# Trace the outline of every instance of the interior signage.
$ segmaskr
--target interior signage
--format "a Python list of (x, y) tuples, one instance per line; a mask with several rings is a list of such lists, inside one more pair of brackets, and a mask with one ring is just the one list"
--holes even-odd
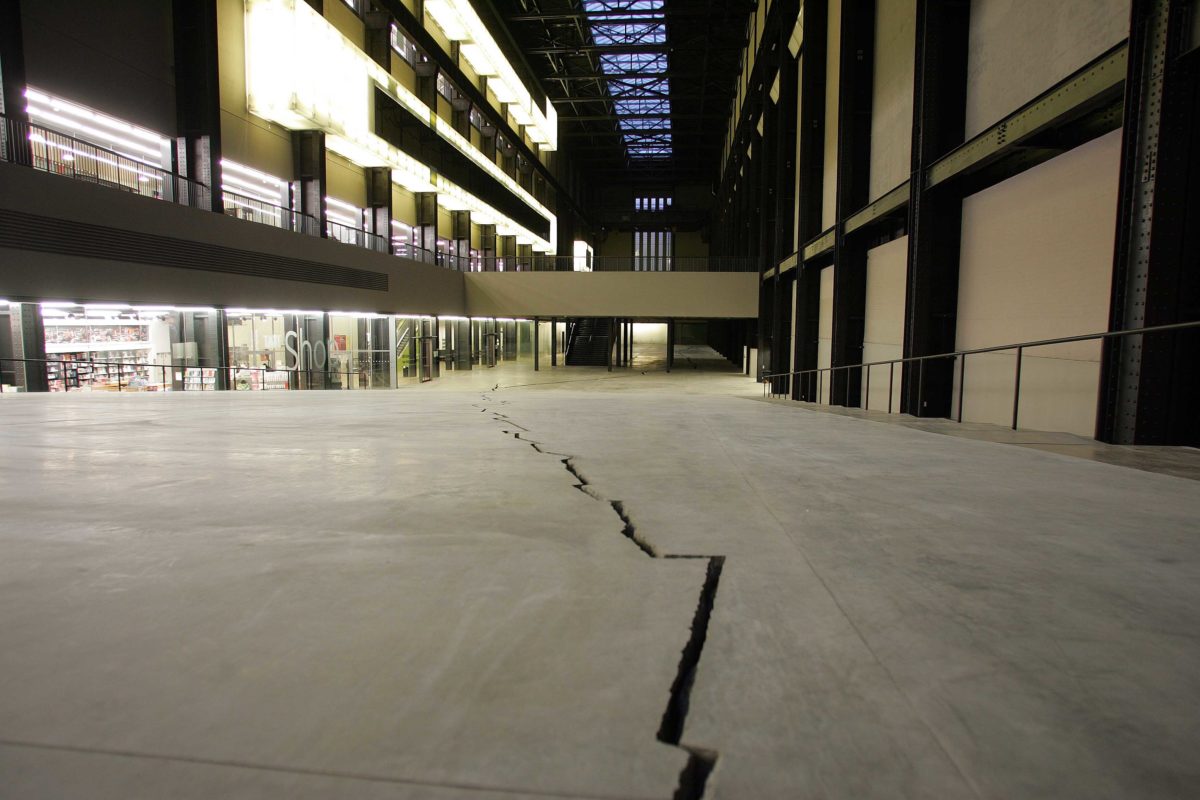
[(332, 353), (346, 350), (346, 336), (331, 337), (327, 340), (318, 340), (314, 343), (306, 339), (301, 339), (297, 331), (287, 331), (284, 341), (286, 352), (292, 356), (291, 366), (286, 369), (295, 370), (326, 370), (329, 361), (329, 357)]

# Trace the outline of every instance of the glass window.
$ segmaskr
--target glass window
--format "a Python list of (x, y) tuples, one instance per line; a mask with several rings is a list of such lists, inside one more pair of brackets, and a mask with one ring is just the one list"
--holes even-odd
[(656, 196), (658, 197), (641, 197), (635, 198), (635, 211), (644, 212), (659, 212), (668, 210), (672, 205), (672, 197)]
[(637, 230), (634, 236), (634, 271), (668, 271), (672, 270), (673, 244), (673, 233), (669, 231)]
[(405, 62), (415, 66), (420, 60), (418, 54), (417, 48), (415, 44), (397, 25), (393, 23), (390, 29), (390, 39), (392, 48)]
[(437, 89), (438, 93), (448, 100), (454, 100), (457, 93), (453, 86), (444, 73), (439, 72), (437, 78)]

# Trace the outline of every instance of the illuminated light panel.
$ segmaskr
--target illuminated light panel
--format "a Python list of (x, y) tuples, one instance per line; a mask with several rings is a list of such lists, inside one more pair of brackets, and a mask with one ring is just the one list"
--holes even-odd
[[(438, 176), (436, 186), (430, 168), (385, 141), (370, 129), (373, 89), (378, 87), (414, 114), (550, 221), (553, 231), (558, 226), (554, 215), (417, 98), (302, 0), (246, 0), (246, 48), (247, 106), (252, 113), (293, 130), (318, 128), (326, 132), (326, 148), (361, 166), (390, 166), (393, 182), (413, 192), (443, 192), (445, 186), (454, 186)], [(448, 202), (460, 204), (468, 197), (471, 209), (491, 207), (456, 186), (458, 193)], [(480, 211), (479, 224), (500, 224), (485, 220), (508, 218), (494, 211)], [(535, 237), (552, 255), (556, 249), (547, 241)], [(496, 59), (482, 40), (476, 43), (488, 53), (487, 58)], [(460, 4), (443, 0), (443, 5), (457, 11)], [(297, 62), (293, 55), (301, 51), (307, 56)], [(521, 86), (513, 72), (511, 83)]]
[[(221, 159), (222, 190), (228, 192), (275, 206), (285, 205), (288, 183), (282, 179), (259, 171), (228, 159)], [(245, 206), (234, 198), (227, 198), (226, 202), (234, 205)], [(271, 217), (277, 219), (279, 215), (275, 214)]]
[(477, 74), (488, 77), (488, 86), (500, 102), (516, 104), (527, 110), (530, 120), (526, 125), (526, 130), (531, 139), (547, 150), (558, 150), (557, 114), (548, 98), (544, 109), (540, 109), (533, 103), (531, 95), (468, 0), (426, 0), (424, 6), (426, 15), (433, 20), (449, 39), (460, 43), (460, 54)]
[(82, 105), (49, 94), (29, 86), (25, 92), (28, 116), (33, 124), (60, 130), (65, 134), (80, 133), (80, 138), (134, 160), (159, 168), (167, 168), (170, 140), (161, 134), (136, 126)]
[(556, 247), (551, 243), (557, 240), (557, 217), (550, 218), (551, 230), (549, 240), (540, 237), (486, 203), (467, 192), (460, 187), (439, 175), (437, 179), (437, 191), (439, 195), (439, 204), (449, 210), (470, 211), (473, 219), (477, 224), (486, 224), (495, 225), (497, 235), (516, 237), (519, 244), (530, 244), (548, 254), (554, 254)]

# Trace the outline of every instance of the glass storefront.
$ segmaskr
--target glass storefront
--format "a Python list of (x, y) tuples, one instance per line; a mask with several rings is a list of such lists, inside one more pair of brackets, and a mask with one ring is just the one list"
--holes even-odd
[[(508, 362), (533, 362), (534, 324), (531, 320), (430, 317), (289, 310), (147, 307), (45, 303), (20, 305), (40, 316), (45, 375), (49, 391), (248, 391), (318, 389), (347, 390), (386, 389), (433, 380), (452, 371), (494, 366)], [(540, 353), (547, 366), (551, 337), (548, 321), (538, 327)], [(0, 378), (9, 390), (16, 362), (0, 363)], [(15, 358), (11, 341), (0, 339), (0, 360)]]
[(126, 309), (97, 306), (46, 305), (42, 309), (47, 378), (50, 392), (80, 390), (168, 390), (173, 382), (171, 343), (177, 338), (177, 321), (170, 312)]

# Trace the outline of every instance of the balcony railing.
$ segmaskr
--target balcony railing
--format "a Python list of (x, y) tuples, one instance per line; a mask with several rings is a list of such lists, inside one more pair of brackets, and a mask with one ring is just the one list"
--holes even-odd
[(223, 190), (222, 196), (225, 214), (237, 218), (311, 236), (320, 236), (320, 229), (318, 220), (312, 216), (287, 208), (271, 204), (226, 190)]
[[(0, 115), (0, 159), (48, 172), (145, 196), (199, 208), (212, 209), (209, 187), (162, 168), (126, 156), (55, 130)], [(744, 257), (682, 256), (646, 258), (634, 256), (580, 258), (573, 256), (461, 256), (439, 250), (435, 251), (393, 240), (391, 250), (395, 255), (463, 272), (524, 271), (665, 272), (756, 272), (759, 265), (757, 259)], [(311, 215), (224, 190), (221, 195), (227, 215), (311, 236), (320, 236), (320, 222)], [(328, 220), (325, 227), (326, 238), (381, 253), (389, 253), (388, 240), (383, 236)]]
[(64, 133), (0, 115), (0, 153), (5, 161), (32, 167), (39, 170), (144, 196), (195, 207), (208, 208), (210, 203), (209, 187), (161, 168), (95, 145)]
[[(1052, 339), (1038, 340), (930, 355), (774, 373), (763, 373), (759, 379), (763, 386), (765, 397), (784, 398), (827, 405), (845, 405), (833, 402), (833, 382), (839, 377), (848, 384), (851, 378), (858, 378), (862, 409), (870, 411), (872, 369), (876, 368), (876, 381), (887, 379), (887, 413), (893, 413), (896, 390), (905, 377), (902, 373), (898, 378), (896, 368), (916, 370), (916, 404), (922, 408), (926, 398), (925, 377), (927, 361), (931, 370), (938, 367), (957, 371), (955, 395), (950, 418), (962, 424), (966, 397), (967, 375), (967, 357), (988, 354), (1012, 353), (1014, 357), (1011, 428), (1017, 430), (1021, 411), (1022, 369), (1026, 351), (1051, 346), (1090, 341), (1122, 339), (1126, 337), (1177, 334), (1183, 331), (1200, 332), (1200, 320), (1127, 330), (1100, 332)], [(842, 390), (844, 395), (852, 394), (847, 390)]]
[(329, 239), (383, 253), (388, 253), (387, 240), (382, 236), (368, 232), (363, 230), (327, 220), (326, 225), (326, 234)]
[(746, 257), (691, 256), (676, 256), (664, 258), (645, 259), (634, 256), (596, 256), (586, 259), (574, 256), (533, 255), (533, 256), (476, 257), (469, 259), (469, 271), (505, 271), (581, 271), (604, 272), (757, 272), (759, 267), (757, 259)]

